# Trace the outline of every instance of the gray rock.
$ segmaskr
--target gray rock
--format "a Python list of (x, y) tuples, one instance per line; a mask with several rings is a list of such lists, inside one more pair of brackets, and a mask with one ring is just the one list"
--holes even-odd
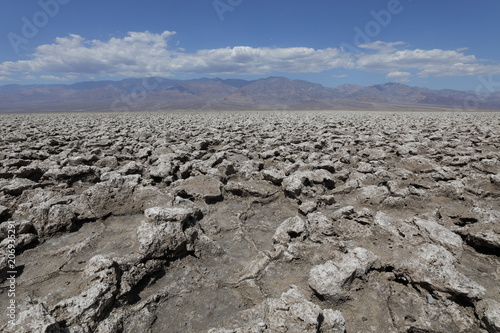
[(6, 194), (17, 196), (21, 194), (26, 190), (35, 188), (40, 186), (39, 184), (31, 180), (23, 178), (15, 178), (10, 181), (6, 182), (0, 182), (0, 191), (2, 191)]
[(313, 201), (306, 201), (299, 206), (299, 212), (304, 215), (306, 215), (315, 211), (317, 207), (317, 203)]
[(388, 189), (384, 186), (369, 185), (371, 186), (365, 186), (360, 189), (357, 197), (360, 203), (374, 205), (378, 205), (383, 202), (386, 197), (387, 197), (389, 193)]
[(281, 172), (273, 170), (262, 170), (263, 179), (269, 181), (276, 185), (281, 185), (282, 182), (285, 177), (285, 174)]
[(183, 197), (187, 197), (204, 200), (207, 203), (212, 203), (220, 201), (223, 199), (222, 192), (223, 184), (219, 180), (212, 176), (206, 175), (201, 176), (197, 176), (189, 178), (185, 180), (180, 180), (173, 184), (173, 189), (174, 193)]
[(432, 244), (424, 244), (418, 248), (413, 257), (404, 259), (399, 262), (395, 271), (397, 275), (402, 276), (413, 283), (428, 286), (434, 290), (444, 292), (456, 296), (464, 297), (470, 301), (474, 301), (482, 298), (485, 294), (485, 290), (482, 286), (460, 273), (455, 267), (457, 260), (451, 253), (441, 246)]
[(103, 315), (113, 304), (118, 291), (118, 267), (114, 261), (101, 255), (97, 255), (90, 259), (84, 270), (83, 275), (86, 282), (84, 289), (80, 294), (57, 303), (50, 312), (59, 321), (65, 321), (71, 331), (73, 326), (80, 326), (89, 331), (93, 331), (97, 326)]
[(297, 216), (286, 219), (284, 222), (283, 221), (277, 229), (273, 237), (273, 243), (287, 244), (294, 239), (299, 240), (304, 240), (307, 234), (306, 225), (304, 221), (300, 217)]
[(122, 167), (118, 172), (124, 175), (138, 174), (142, 174), (144, 168), (143, 164), (137, 162), (131, 161)]
[(22, 308), (18, 306), (19, 312), (13, 325), (9, 323), (3, 325), (2, 332), (31, 333), (35, 332), (44, 333), (60, 333), (61, 328), (56, 321), (50, 314), (43, 303), (39, 303), (36, 301), (28, 300), (22, 304)]
[(328, 261), (324, 264), (318, 265), (312, 268), (309, 274), (309, 278), (308, 282), (310, 287), (318, 294), (330, 301), (337, 303), (347, 300), (349, 296), (349, 288), (354, 279), (363, 277), (378, 259), (373, 253), (363, 248), (356, 248), (341, 256), (340, 260), (334, 261)]
[(207, 332), (210, 333), (236, 332), (238, 333), (253, 332), (271, 332), (276, 333), (295, 332), (314, 333), (318, 332), (345, 333), (345, 321), (340, 311), (336, 311), (329, 309), (322, 310), (319, 306), (309, 301), (301, 294), (296, 286), (292, 285), (290, 290), (282, 294), (280, 298), (270, 298), (255, 307), (245, 311), (245, 318), (251, 318), (253, 319), (237, 329), (212, 329)]
[(190, 220), (195, 218), (200, 212), (191, 208), (175, 207), (163, 208), (165, 207), (153, 207), (145, 210), (144, 214), (149, 223), (160, 224), (167, 222), (179, 222), (183, 224)]
[(247, 181), (230, 181), (223, 187), (226, 191), (234, 194), (239, 196), (248, 197), (248, 196), (266, 198), (278, 192), (275, 187), (271, 186), (268, 182), (256, 180), (252, 181)]
[(413, 222), (417, 225), (421, 232), (428, 237), (435, 243), (442, 246), (454, 254), (459, 257), (463, 250), (462, 241), (461, 237), (451, 231), (443, 226), (433, 221), (425, 220), (418, 218), (414, 218)]
[(500, 303), (494, 300), (490, 299), (480, 300), (476, 305), (476, 312), (482, 323), (489, 333), (500, 333)]

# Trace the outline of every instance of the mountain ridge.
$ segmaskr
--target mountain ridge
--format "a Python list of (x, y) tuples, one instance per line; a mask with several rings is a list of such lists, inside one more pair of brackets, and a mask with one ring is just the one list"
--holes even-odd
[(69, 84), (42, 84), (26, 85), (12, 84), (0, 86), (0, 112), (39, 112), (62, 111), (143, 111), (197, 109), (206, 110), (292, 110), (296, 109), (315, 110), (447, 110), (481, 109), (490, 110), (500, 110), (500, 92), (479, 95), (472, 92), (447, 89), (436, 90), (391, 82), (367, 86), (348, 84), (332, 87), (326, 87), (320, 84), (302, 80), (294, 80), (283, 77), (273, 76), (254, 80), (207, 78), (183, 80), (156, 77), (144, 78), (131, 78), (118, 81), (85, 81)]

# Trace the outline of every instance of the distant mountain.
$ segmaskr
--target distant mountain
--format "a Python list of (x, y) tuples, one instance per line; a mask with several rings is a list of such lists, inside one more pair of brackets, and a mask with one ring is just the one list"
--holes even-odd
[(425, 88), (413, 87), (398, 83), (389, 83), (369, 86), (347, 85), (330, 88), (303, 80), (293, 80), (282, 77), (270, 77), (251, 81), (235, 79), (204, 78), (192, 80), (176, 80), (156, 77), (127, 79), (120, 81), (98, 81), (82, 82), (66, 85), (61, 84), (45, 85), (6, 85), (0, 87), (0, 112), (39, 112), (62, 111), (130, 111), (198, 109), (207, 110), (297, 109), (312, 110), (416, 110), (463, 109), (464, 103), (479, 109), (491, 109), (500, 110), (500, 92), (476, 96), (474, 92), (447, 90), (434, 90)]

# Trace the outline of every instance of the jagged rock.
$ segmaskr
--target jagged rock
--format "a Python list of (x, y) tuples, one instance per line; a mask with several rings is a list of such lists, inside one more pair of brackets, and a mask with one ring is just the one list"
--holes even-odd
[(476, 312), (482, 323), (489, 333), (500, 333), (500, 303), (494, 300), (490, 299), (482, 300), (476, 304)]
[(317, 241), (321, 242), (325, 236), (338, 236), (337, 231), (333, 221), (332, 221), (326, 216), (320, 212), (315, 212), (307, 215), (307, 228), (309, 232), (312, 241)]
[(27, 178), (32, 180), (35, 181), (39, 180), (43, 175), (44, 173), (38, 166), (31, 164), (28, 166), (24, 166), (20, 168), (16, 171), (14, 173), (15, 176), (19, 178)]
[(349, 296), (349, 288), (354, 279), (362, 277), (373, 265), (379, 259), (373, 253), (363, 248), (356, 248), (342, 255), (339, 261), (332, 260), (320, 265), (314, 267), (310, 270), (308, 284), (315, 292), (331, 302), (341, 302), (347, 300)]
[(139, 251), (142, 256), (147, 259), (154, 258), (175, 257), (183, 252), (187, 252), (197, 237), (199, 232), (196, 227), (185, 229), (186, 222), (196, 219), (196, 211), (183, 208), (167, 208), (155, 207), (150, 209), (146, 210), (145, 215), (147, 220), (142, 222), (137, 230), (137, 234), (139, 242)]
[[(25, 234), (16, 235), (14, 244), (17, 251), (21, 251), (25, 249), (27, 246), (36, 241), (37, 241), (38, 237), (37, 235), (29, 233), (25, 233)], [(0, 244), (0, 248), (5, 250), (10, 242), (9, 239), (5, 238)]]
[(16, 320), (12, 323), (8, 322), (1, 330), (3, 332), (30, 333), (36, 332), (43, 333), (60, 333), (61, 329), (59, 325), (47, 310), (45, 304), (30, 300), (28, 300), (22, 304), (22, 308), (19, 308), (20, 312), (16, 316)]
[(294, 196), (298, 196), (301, 192), (304, 185), (303, 184), (304, 178), (299, 174), (293, 174), (283, 179), (282, 184), (284, 191), (290, 195)]
[(8, 230), (13, 228), (15, 231), (16, 235), (28, 233), (32, 233), (35, 231), (33, 225), (30, 221), (22, 220), (24, 221), (7, 221), (0, 224), (0, 241), (4, 239), (8, 236)]
[(454, 233), (448, 229), (433, 221), (426, 220), (415, 218), (413, 221), (418, 227), (423, 234), (427, 236), (435, 243), (442, 246), (457, 256), (460, 256), (463, 250), (462, 241), (461, 237)]
[(454, 296), (463, 297), (467, 299), (471, 302), (482, 298), (485, 292), (485, 288), (478, 284), (457, 271), (455, 267), (457, 260), (451, 253), (441, 246), (432, 244), (424, 244), (418, 248), (411, 258), (405, 258), (398, 263), (395, 271), (397, 275), (405, 277), (409, 281), (415, 284), (422, 285), (435, 290), (447, 293)]
[(175, 207), (171, 207), (167, 208), (161, 207), (153, 207), (145, 210), (144, 214), (149, 223), (160, 224), (167, 222), (179, 222), (182, 224), (184, 224), (190, 220), (193, 219), (200, 214), (199, 210), (191, 209), (193, 208)]
[(207, 203), (212, 203), (223, 200), (221, 188), (222, 190), (223, 184), (219, 180), (214, 177), (206, 175), (201, 176), (197, 176), (189, 178), (185, 180), (180, 180), (173, 184), (175, 193), (183, 197), (187, 197), (204, 200)]
[(384, 186), (369, 185), (371, 186), (366, 186), (361, 188), (358, 195), (358, 199), (362, 204), (379, 205), (387, 197), (389, 193), (388, 189)]
[(225, 190), (236, 195), (246, 197), (250, 196), (257, 197), (265, 198), (277, 193), (276, 189), (264, 181), (254, 180), (256, 181), (229, 181), (224, 187)]
[(168, 154), (164, 154), (160, 155), (158, 159), (150, 169), (150, 176), (153, 177), (163, 179), (173, 175), (177, 166), (177, 161), (176, 163), (177, 155), (170, 153)]
[(103, 181), (96, 184), (86, 190), (73, 202), (80, 219), (97, 219), (107, 216), (111, 214), (118, 215), (137, 213), (140, 209), (134, 205), (138, 199), (133, 195), (139, 183), (140, 175), (131, 175), (123, 176), (117, 173), (103, 175)]
[(24, 203), (19, 205), (17, 210), (13, 213), (13, 218), (17, 220), (26, 220), (33, 224), (39, 237), (46, 237), (51, 235), (56, 232), (63, 231), (68, 231), (73, 229), (76, 221), (76, 207), (70, 204), (73, 197), (69, 196), (61, 196), (52, 191), (46, 191), (39, 189), (29, 193), (31, 194), (30, 202)]
[(2, 191), (6, 194), (17, 196), (21, 194), (26, 190), (35, 188), (40, 186), (39, 184), (31, 180), (23, 178), (15, 178), (10, 181), (0, 181), (0, 191)]
[(357, 169), (356, 170), (361, 173), (372, 173), (374, 169), (372, 165), (370, 163), (360, 162)]
[(317, 203), (313, 201), (306, 201), (299, 206), (299, 212), (304, 215), (306, 215), (315, 211), (317, 207)]
[(341, 333), (345, 332), (345, 320), (340, 312), (329, 309), (322, 310), (320, 307), (306, 300), (303, 295), (299, 292), (297, 287), (292, 285), (291, 289), (284, 293), (277, 299), (272, 298), (267, 300), (253, 308), (245, 311), (245, 317), (252, 319), (243, 326), (235, 329), (211, 329), (207, 333), (218, 333), (233, 332), (237, 333), (250, 332), (271, 332), (275, 333), (296, 332), (320, 332)]
[(102, 168), (104, 168), (106, 167), (112, 170), (114, 170), (118, 165), (118, 159), (115, 157), (117, 156), (107, 156), (102, 158), (95, 163), (95, 166)]
[(277, 229), (273, 237), (273, 242), (283, 244), (289, 243), (292, 239), (300, 240), (304, 240), (307, 234), (306, 229), (306, 224), (300, 217), (296, 216), (287, 219), (283, 222), (280, 225)]
[(118, 172), (124, 175), (138, 174), (142, 174), (144, 168), (143, 164), (132, 161), (123, 166)]
[(72, 181), (86, 177), (92, 182), (97, 181), (99, 173), (97, 168), (93, 166), (78, 165), (76, 166), (66, 166), (59, 169), (51, 169), (47, 171), (43, 174), (43, 179), (66, 180)]
[(90, 259), (83, 273), (86, 283), (82, 292), (77, 296), (62, 301), (55, 305), (50, 312), (58, 321), (64, 321), (71, 331), (73, 326), (80, 327), (85, 332), (92, 332), (105, 313), (113, 304), (118, 291), (118, 277), (119, 273), (117, 265), (114, 261), (101, 255), (98, 255)]

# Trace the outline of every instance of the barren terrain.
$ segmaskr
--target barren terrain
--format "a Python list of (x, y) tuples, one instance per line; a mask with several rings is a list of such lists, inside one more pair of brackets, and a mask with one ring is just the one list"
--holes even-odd
[[(203, 333), (284, 332), (500, 332), (500, 113), (309, 112), (209, 112), (48, 114), (0, 115), (0, 307), (2, 332), (184, 332)], [(15, 268), (9, 267), (8, 248), (12, 228), (15, 232)], [(15, 298), (15, 323), (9, 323), (7, 308)], [(12, 280), (7, 272), (16, 271), (15, 297), (8, 296)]]

